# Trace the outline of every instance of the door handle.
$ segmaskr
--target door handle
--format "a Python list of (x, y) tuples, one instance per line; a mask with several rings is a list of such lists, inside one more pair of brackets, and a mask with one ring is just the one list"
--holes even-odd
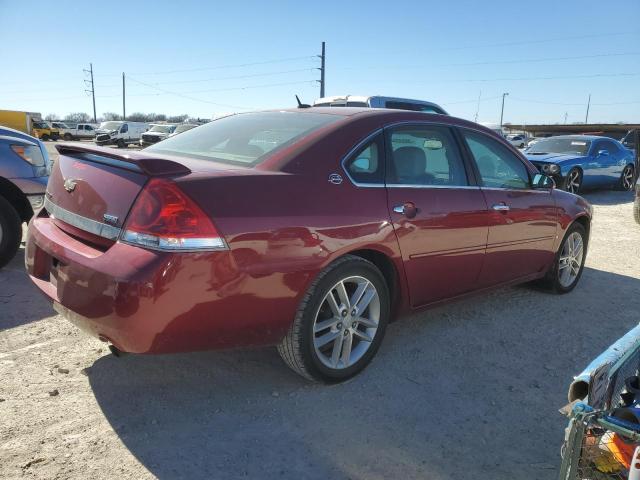
[(492, 209), (495, 211), (506, 212), (510, 211), (510, 206), (507, 205), (503, 203), (499, 203), (501, 204), (496, 204), (492, 206)]
[(393, 212), (404, 215), (408, 218), (412, 218), (416, 216), (418, 209), (413, 202), (405, 202), (404, 204), (395, 206), (393, 208)]

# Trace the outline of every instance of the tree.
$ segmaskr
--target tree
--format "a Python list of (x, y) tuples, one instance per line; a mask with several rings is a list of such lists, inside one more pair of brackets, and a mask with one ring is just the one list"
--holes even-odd
[(45, 120), (48, 121), (54, 121), (58, 119), (59, 118), (58, 115), (54, 113), (50, 113), (45, 116)]
[(78, 123), (87, 123), (93, 118), (87, 114), (83, 112), (78, 112), (76, 113), (71, 113), (65, 116), (64, 120), (66, 121)]
[(112, 112), (105, 112), (102, 116), (103, 120), (105, 121), (109, 121), (120, 120), (121, 118), (119, 114)]
[(129, 121), (138, 122), (144, 122), (148, 121), (148, 115), (140, 112), (135, 112), (131, 114), (127, 116), (127, 117)]
[(183, 115), (171, 116), (168, 117), (168, 121), (171, 123), (181, 123), (188, 119), (190, 115), (184, 114)]

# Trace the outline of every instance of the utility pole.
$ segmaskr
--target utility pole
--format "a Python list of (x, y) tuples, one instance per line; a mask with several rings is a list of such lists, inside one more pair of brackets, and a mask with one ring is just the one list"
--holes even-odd
[(500, 126), (502, 130), (503, 127), (503, 119), (504, 109), (505, 97), (509, 95), (509, 93), (503, 93), (502, 96), (502, 104), (500, 122)]
[(589, 94), (588, 99), (587, 107), (586, 111), (585, 124), (589, 123), (588, 122), (589, 111), (590, 105), (591, 94)]
[(323, 40), (322, 45), (321, 54), (319, 57), (321, 60), (321, 67), (319, 68), (320, 72), (320, 98), (323, 98), (325, 95), (325, 43)]
[(564, 117), (564, 124), (567, 124), (568, 112), (565, 112)]
[(126, 120), (126, 116), (125, 99), (125, 74), (123, 71), (122, 76), (122, 101), (123, 115), (122, 117), (123, 121)]
[(479, 93), (477, 107), (474, 119), (475, 120), (473, 121), (477, 123), (478, 119), (480, 106), (482, 90), (481, 92), (481, 89)]
[[(94, 81), (93, 74), (92, 63), (90, 63), (90, 68), (89, 70), (83, 69), (84, 72), (90, 74), (90, 81), (91, 89), (89, 90), (85, 90), (86, 94), (87, 93), (91, 92), (93, 103), (94, 123), (97, 123), (97, 119), (95, 101), (95, 94)], [(85, 80), (85, 84), (89, 84), (87, 80)]]

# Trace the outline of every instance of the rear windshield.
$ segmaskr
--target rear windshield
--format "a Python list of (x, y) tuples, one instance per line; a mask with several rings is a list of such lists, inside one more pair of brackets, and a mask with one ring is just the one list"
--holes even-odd
[(277, 150), (296, 141), (311, 132), (343, 118), (335, 115), (289, 112), (259, 112), (233, 115), (216, 120), (163, 141), (146, 149), (147, 152), (177, 155), (243, 166), (255, 166)]

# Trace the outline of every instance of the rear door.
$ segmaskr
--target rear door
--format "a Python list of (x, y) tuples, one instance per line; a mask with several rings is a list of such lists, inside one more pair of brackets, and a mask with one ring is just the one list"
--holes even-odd
[(401, 251), (410, 293), (411, 305), (416, 307), (465, 293), (477, 287), (485, 252), (488, 229), (488, 211), (484, 198), (464, 160), (456, 132), (447, 126), (428, 124), (417, 124), (385, 128), (386, 160), (386, 180), (389, 210)]
[(554, 258), (554, 243), (557, 230), (557, 213), (551, 189), (533, 189), (529, 170), (524, 161), (501, 142), (481, 132), (469, 129), (461, 129), (469, 154), (474, 161), (476, 171), (481, 183), (481, 190), (489, 210), (489, 227), (486, 256), (479, 282), (483, 287), (495, 285), (538, 273), (546, 269)]

